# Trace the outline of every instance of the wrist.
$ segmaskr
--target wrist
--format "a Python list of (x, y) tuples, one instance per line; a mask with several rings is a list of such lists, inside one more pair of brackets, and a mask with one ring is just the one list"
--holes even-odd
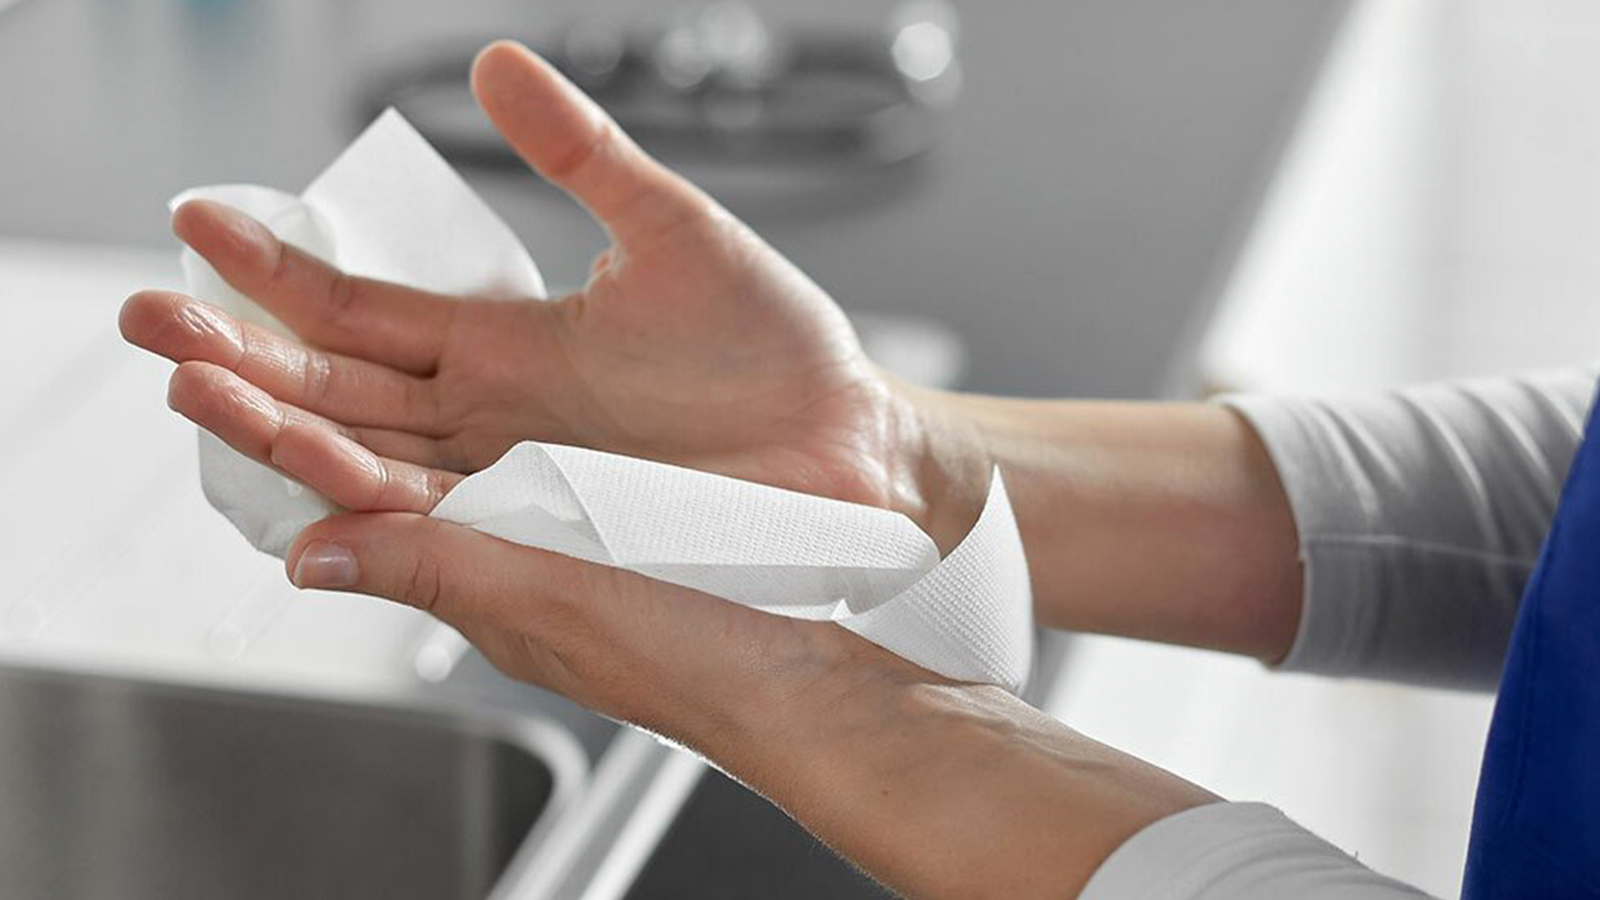
[(724, 681), (713, 718), (699, 717), (695, 728), (680, 737), (740, 779), (763, 790), (774, 779), (783, 780), (792, 769), (798, 754), (819, 743), (837, 746), (842, 734), (862, 735), (881, 726), (904, 692), (915, 686), (950, 682), (832, 623), (783, 620), (783, 637), (765, 642), (758, 665), (746, 669), (750, 677)]
[(933, 538), (943, 554), (947, 553), (964, 538), (977, 519), (986, 500), (995, 463), (976, 423), (962, 410), (956, 394), (907, 384), (884, 374), (890, 392), (896, 442), (892, 465), (894, 489), (890, 507), (908, 516)]
[(913, 668), (870, 665), (837, 669), (771, 722), (774, 732), (752, 745), (730, 770), (874, 877), (906, 895), (935, 898), (983, 896), (1072, 896), (1110, 853), (1141, 828), (1168, 815), (1218, 799), (1190, 783), (1088, 739), (994, 686), (953, 683)]

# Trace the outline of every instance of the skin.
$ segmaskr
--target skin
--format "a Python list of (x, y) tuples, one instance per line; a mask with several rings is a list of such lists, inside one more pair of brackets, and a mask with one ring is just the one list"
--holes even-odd
[(844, 855), (909, 898), (1074, 897), (1108, 853), (1150, 822), (1218, 798), (1174, 776), (1091, 740), (995, 688), (945, 681), (833, 625), (778, 618), (673, 585), (501, 541), (424, 515), (455, 483), (524, 438), (589, 446), (893, 509), (912, 517), (948, 551), (975, 521), (994, 465), (1006, 474), (1033, 570), (1037, 619), (1054, 627), (1122, 634), (1281, 659), (1297, 627), (1301, 581), (1287, 500), (1258, 438), (1229, 410), (1204, 406), (1025, 401), (934, 392), (900, 384), (868, 363), (839, 307), (809, 279), (697, 189), (652, 161), (584, 96), (518, 44), (489, 46), (473, 66), (474, 93), (497, 128), (532, 168), (582, 201), (612, 237), (582, 291), (546, 303), (445, 297), (342, 275), (229, 207), (194, 201), (174, 213), (174, 232), (295, 333), (287, 339), (179, 294), (141, 291), (124, 304), (120, 325), (128, 341), (176, 361), (168, 404), (244, 453), (312, 487), (350, 511), (305, 528), (285, 561), (295, 585), (362, 592), (424, 609), (458, 628), (501, 670), (690, 745), (781, 805)]

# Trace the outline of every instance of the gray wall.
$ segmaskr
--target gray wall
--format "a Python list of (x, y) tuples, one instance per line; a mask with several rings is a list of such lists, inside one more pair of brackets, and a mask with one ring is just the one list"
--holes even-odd
[[(728, 187), (724, 197), (849, 307), (927, 314), (954, 325), (970, 342), (973, 386), (1012, 393), (1141, 396), (1152, 394), (1234, 241), (1342, 0), (970, 0), (963, 4), (967, 90), (947, 138), (924, 164), (841, 191), (775, 201)], [(576, 11), (627, 12), (625, 2), (415, 2), (336, 0), (25, 0), (0, 18), (0, 235), (156, 244), (167, 241), (163, 202), (183, 186), (231, 179), (299, 189), (358, 128), (349, 91), (371, 67), (429, 43), (504, 33), (532, 40)], [(512, 173), (476, 173), (471, 178), (526, 239), (556, 284), (579, 279), (600, 236), (564, 200)], [(757, 4), (786, 19), (867, 23), (882, 15), (887, 4), (814, 0)], [(637, 0), (638, 11), (662, 4)]]

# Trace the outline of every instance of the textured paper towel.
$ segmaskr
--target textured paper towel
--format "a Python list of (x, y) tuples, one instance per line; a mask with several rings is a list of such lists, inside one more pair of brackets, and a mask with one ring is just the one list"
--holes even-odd
[[(996, 471), (982, 515), (968, 536), (942, 561), (931, 539), (901, 514), (638, 459), (566, 446), (523, 442), (492, 466), (463, 480), (432, 514), (512, 541), (628, 569), (779, 615), (835, 623), (946, 677), (1021, 689), (1030, 669), (1033, 639), (1030, 590), (1023, 548), (1003, 482)], [(396, 112), (386, 112), (298, 198), (265, 188), (235, 185), (192, 189), (172, 202), (203, 198), (229, 203), (255, 216), (281, 237), (354, 274), (400, 282), (440, 292), (539, 298), (545, 291), (537, 269), (514, 235)], [(336, 510), (331, 503), (201, 432), (202, 485), (209, 500), (258, 548), (281, 557), (301, 527)], [(190, 292), (253, 322), (284, 331), (264, 310), (228, 287), (202, 259), (186, 249), (184, 266)]]
[(566, 446), (524, 441), (492, 466), (465, 479), (440, 502), (433, 515), (507, 540), (629, 570), (792, 618), (832, 621), (931, 670), (959, 680), (995, 683), (1016, 691), (1027, 678), (1032, 652), (1031, 596), (1023, 549), (1004, 485), (996, 471), (979, 522), (943, 562), (932, 540), (905, 516), (882, 509), (828, 499), (670, 465)]

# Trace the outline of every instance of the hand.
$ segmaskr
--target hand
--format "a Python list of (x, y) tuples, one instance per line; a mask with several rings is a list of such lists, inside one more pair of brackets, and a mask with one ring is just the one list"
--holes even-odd
[(226, 279), (296, 332), (302, 344), (176, 294), (149, 292), (132, 296), (121, 315), (128, 340), (179, 362), (170, 385), (170, 405), (245, 454), (298, 479), (355, 513), (307, 528), (287, 557), (296, 584), (363, 591), (422, 606), (458, 626), (502, 668), (618, 715), (675, 731), (673, 713), (635, 701), (683, 685), (685, 700), (710, 698), (709, 682), (742, 679), (728, 667), (785, 668), (803, 661), (833, 666), (836, 653), (878, 653), (836, 629), (780, 620), (643, 578), (517, 547), (422, 517), (464, 474), (488, 465), (518, 440), (533, 439), (589, 446), (905, 511), (938, 528), (948, 546), (970, 525), (979, 497), (948, 517), (933, 514), (930, 485), (929, 427), (915, 402), (867, 362), (844, 316), (818, 287), (708, 197), (646, 156), (590, 101), (524, 48), (501, 43), (486, 50), (473, 69), (474, 89), (496, 126), (532, 167), (585, 203), (613, 237), (581, 292), (547, 302), (438, 296), (392, 284), (350, 277), (275, 237), (261, 224), (218, 203), (192, 202), (176, 211), (173, 229)]

